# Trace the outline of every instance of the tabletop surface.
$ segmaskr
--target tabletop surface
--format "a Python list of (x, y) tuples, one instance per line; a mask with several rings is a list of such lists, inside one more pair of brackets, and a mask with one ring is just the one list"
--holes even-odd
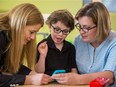
[(89, 85), (76, 85), (74, 86), (70, 85), (66, 85), (54, 84), (49, 84), (47, 85), (39, 85), (41, 86), (28, 85), (18, 86), (21, 87), (89, 87)]

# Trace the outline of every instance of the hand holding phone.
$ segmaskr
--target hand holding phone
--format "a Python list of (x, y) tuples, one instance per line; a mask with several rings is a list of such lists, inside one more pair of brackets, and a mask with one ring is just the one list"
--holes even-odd
[[(55, 70), (52, 75), (52, 76), (56, 74), (62, 73), (66, 73), (66, 70), (62, 69), (63, 70)], [(57, 82), (56, 78), (55, 80), (54, 78), (53, 82)]]

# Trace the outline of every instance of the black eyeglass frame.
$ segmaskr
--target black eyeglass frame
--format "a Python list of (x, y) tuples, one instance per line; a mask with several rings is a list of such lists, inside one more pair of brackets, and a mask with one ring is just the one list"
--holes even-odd
[[(52, 25), (51, 26), (53, 29), (55, 33), (59, 34), (61, 31), (63, 35), (68, 35), (71, 31), (67, 29), (66, 29), (64, 30), (59, 29), (61, 28), (57, 28)], [(66, 30), (67, 30), (67, 34), (66, 31)]]
[(75, 26), (80, 32), (81, 28), (85, 33), (89, 32), (89, 30), (93, 29), (98, 26), (96, 26), (96, 25), (92, 27), (87, 27), (89, 28), (83, 27), (83, 29), (79, 23), (78, 22)]

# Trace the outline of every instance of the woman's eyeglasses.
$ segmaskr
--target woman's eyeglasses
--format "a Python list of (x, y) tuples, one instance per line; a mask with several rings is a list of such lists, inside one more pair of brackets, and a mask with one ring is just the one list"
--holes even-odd
[(80, 31), (82, 28), (83, 32), (87, 33), (88, 31), (95, 28), (96, 26), (96, 25), (92, 27), (88, 27), (84, 26), (83, 27), (78, 23), (74, 26)]
[(67, 29), (63, 30), (59, 29), (61, 28), (55, 27), (52, 25), (51, 25), (55, 33), (60, 34), (58, 33), (62, 32), (62, 34), (67, 35), (70, 33), (70, 30)]

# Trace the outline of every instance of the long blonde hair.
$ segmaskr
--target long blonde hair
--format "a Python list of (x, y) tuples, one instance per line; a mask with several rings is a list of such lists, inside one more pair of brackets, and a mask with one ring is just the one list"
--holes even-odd
[(10, 40), (9, 46), (10, 44), (10, 46), (6, 54), (7, 55), (6, 57), (5, 64), (5, 68), (7, 71), (7, 72), (11, 73), (15, 73), (19, 70), (20, 66), (20, 64), (23, 64), (25, 60), (25, 63), (26, 61), (28, 67), (31, 68), (34, 66), (36, 55), (36, 41), (35, 41), (36, 39), (31, 41), (24, 46), (23, 47), (22, 41), (24, 37), (23, 33), (24, 31), (25, 26), (30, 25), (41, 24), (42, 27), (44, 23), (44, 21), (43, 17), (40, 11), (32, 4), (26, 3), (22, 3), (24, 4), (21, 4), (17, 6), (10, 11), (8, 13), (1, 17), (0, 18), (1, 22), (0, 20), (0, 24), (3, 24), (6, 30), (7, 29), (9, 34)]

